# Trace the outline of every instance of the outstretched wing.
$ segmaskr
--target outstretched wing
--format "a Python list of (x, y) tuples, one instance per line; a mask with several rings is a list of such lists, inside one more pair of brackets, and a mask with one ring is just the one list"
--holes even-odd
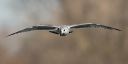
[(122, 30), (108, 26), (103, 25), (99, 24), (87, 23), (83, 23), (85, 24), (78, 24), (69, 26), (72, 28), (101, 28), (113, 30), (122, 31)]
[(30, 28), (26, 28), (16, 32), (8, 35), (8, 36), (12, 36), (12, 35), (20, 33), (25, 32), (36, 30), (52, 30), (57, 28), (57, 27), (45, 25), (40, 25), (42, 26), (33, 26)]

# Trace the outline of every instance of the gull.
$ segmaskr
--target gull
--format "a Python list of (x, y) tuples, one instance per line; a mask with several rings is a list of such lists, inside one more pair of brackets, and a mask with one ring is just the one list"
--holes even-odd
[(78, 29), (89, 28), (102, 28), (112, 30), (122, 31), (122, 30), (108, 26), (99, 24), (91, 23), (84, 23), (80, 24), (68, 25), (55, 26), (49, 25), (45, 25), (33, 26), (29, 28), (26, 28), (21, 30), (8, 35), (9, 36), (11, 36), (19, 33), (31, 31), (38, 30), (46, 30), (50, 32), (51, 33), (53, 33), (61, 36), (65, 36), (73, 32), (74, 29)]

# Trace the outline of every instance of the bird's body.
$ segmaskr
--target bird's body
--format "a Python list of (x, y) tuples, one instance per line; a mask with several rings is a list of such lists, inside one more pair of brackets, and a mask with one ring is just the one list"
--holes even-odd
[(70, 33), (72, 33), (72, 29), (68, 26), (65, 25), (61, 26), (56, 30), (59, 34), (61, 36), (65, 36)]
[(84, 24), (79, 24), (69, 25), (55, 26), (47, 25), (33, 26), (30, 28), (26, 28), (22, 30), (16, 32), (9, 35), (7, 36), (9, 36), (20, 33), (25, 32), (36, 30), (47, 30), (51, 33), (58, 34), (56, 35), (64, 36), (68, 35), (68, 34), (73, 32), (73, 29), (86, 28), (101, 28), (113, 30), (122, 31), (119, 29), (115, 28), (103, 25), (99, 24), (87, 23), (82, 23)]

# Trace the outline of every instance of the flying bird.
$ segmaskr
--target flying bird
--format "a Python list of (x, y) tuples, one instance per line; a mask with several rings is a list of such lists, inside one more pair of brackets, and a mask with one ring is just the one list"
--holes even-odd
[(73, 32), (73, 29), (77, 29), (88, 28), (102, 28), (112, 30), (122, 31), (122, 30), (108, 26), (103, 25), (99, 24), (89, 23), (85, 23), (81, 24), (68, 25), (56, 26), (46, 25), (32, 26), (33, 27), (23, 29), (14, 33), (7, 35), (10, 36), (11, 36), (19, 33), (31, 31), (38, 30), (46, 30), (50, 32), (51, 33), (58, 34), (56, 35), (64, 36), (68, 35), (68, 34)]

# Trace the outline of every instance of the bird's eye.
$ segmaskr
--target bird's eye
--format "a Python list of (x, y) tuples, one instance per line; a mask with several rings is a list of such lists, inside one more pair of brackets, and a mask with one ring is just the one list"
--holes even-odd
[(64, 31), (65, 31), (65, 30), (64, 29)]

